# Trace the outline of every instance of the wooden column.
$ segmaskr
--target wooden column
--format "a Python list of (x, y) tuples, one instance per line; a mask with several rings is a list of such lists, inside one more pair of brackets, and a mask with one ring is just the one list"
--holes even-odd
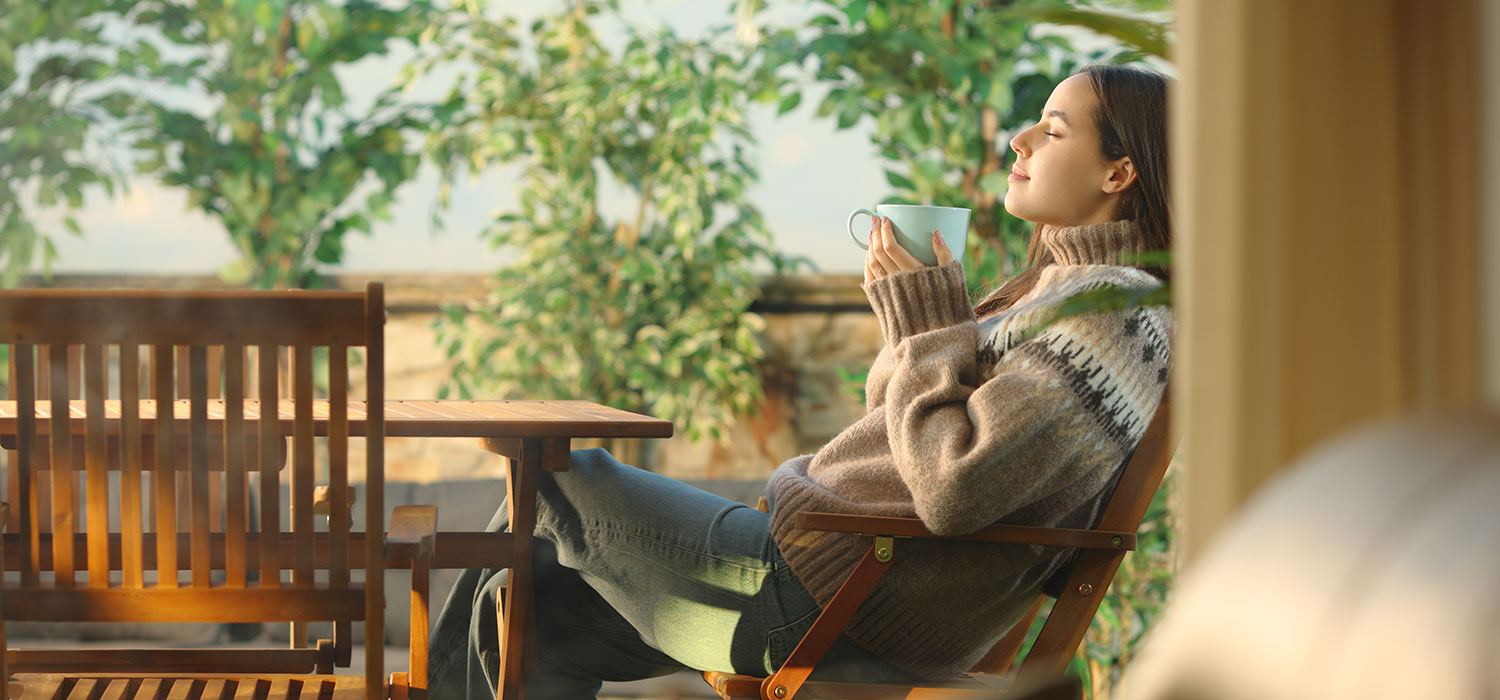
[(1185, 432), (1187, 554), (1194, 554), (1253, 492), (1301, 451), (1349, 427), (1416, 408), (1473, 404), (1479, 400), (1477, 129), (1477, 8), (1474, 0), (1438, 3), (1404, 0), (1183, 0), (1178, 7), (1180, 83), (1173, 96), (1174, 187), (1177, 194), (1178, 351), (1176, 421)]
[[(1482, 351), (1485, 394), (1489, 406), (1500, 410), (1500, 275), (1494, 271), (1500, 270), (1500, 196), (1481, 196), (1483, 209), (1481, 213), (1482, 231), (1480, 266), (1488, 274), (1481, 274)], [(1481, 3), (1480, 78), (1481, 124), (1492, 125), (1500, 122), (1500, 3)], [(1483, 133), (1479, 152), (1481, 157), (1480, 193), (1500, 192), (1500, 134), (1491, 130)]]

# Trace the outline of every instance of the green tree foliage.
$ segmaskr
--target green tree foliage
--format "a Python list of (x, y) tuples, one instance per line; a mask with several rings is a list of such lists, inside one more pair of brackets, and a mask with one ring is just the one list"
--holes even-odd
[(117, 0), (70, 0), (66, 2), (36, 2), (32, 0), (0, 0), (0, 283), (9, 288), (39, 260), (45, 273), (57, 253), (51, 234), (37, 226), (35, 215), (46, 208), (62, 207), (64, 227), (76, 234), (80, 231), (71, 211), (79, 208), (91, 186), (113, 193), (115, 177), (96, 138), (97, 130), (125, 109), (130, 100), (99, 82), (111, 74), (116, 58), (99, 40), (103, 16), (130, 6)]
[(1015, 272), (1023, 259), (1031, 226), (1005, 214), (1002, 206), (1008, 172), (1002, 165), (1010, 135), (1035, 120), (1054, 86), (1078, 67), (1080, 58), (1099, 61), (1103, 55), (1078, 56), (1064, 38), (1033, 32), (1033, 21), (1019, 14), (1014, 0), (875, 2), (867, 0), (820, 0), (820, 10), (807, 26), (769, 32), (764, 51), (768, 64), (807, 67), (813, 72), (809, 80), (789, 82), (782, 105), (785, 110), (797, 106), (808, 86), (827, 89), (816, 114), (835, 119), (840, 130), (871, 119), (873, 144), (887, 164), (885, 174), (894, 192), (882, 201), (968, 207), (973, 210), (966, 262), (971, 288), (978, 289)]
[(155, 175), (165, 184), (186, 189), (190, 205), (221, 221), (241, 258), (224, 276), (261, 288), (317, 286), (319, 266), (342, 262), (345, 234), (352, 230), (369, 234), (372, 219), (387, 219), (396, 189), (414, 176), (421, 158), (417, 132), (433, 126), (434, 110), (404, 101), (394, 87), (380, 92), (368, 108), (358, 109), (347, 100), (339, 71), (365, 59), (385, 55), (395, 44), (415, 45), (422, 32), (438, 20), (438, 9), (422, 0), (392, 4), (367, 0), (210, 0), (186, 3), (169, 0), (138, 1), (129, 18), (149, 33), (138, 44), (142, 74), (210, 97), (213, 109), (205, 115), (156, 99), (143, 108), (135, 146), (146, 155), (138, 169)]
[(475, 173), (493, 165), (519, 163), (523, 170), (518, 209), (499, 212), (485, 235), (494, 246), (515, 252), (517, 260), (495, 273), (495, 292), (468, 309), (451, 308), (437, 327), (453, 364), (450, 388), (462, 396), (540, 396), (587, 399), (672, 420), (691, 437), (719, 437), (734, 414), (750, 409), (761, 394), (756, 362), (763, 356), (756, 334), (764, 324), (746, 309), (759, 291), (753, 265), (768, 262), (778, 270), (792, 264), (773, 251), (770, 233), (746, 193), (757, 177), (745, 112), (767, 76), (730, 51), (665, 31), (645, 33), (631, 29), (618, 52), (602, 44), (592, 25), (611, 10), (611, 3), (576, 2), (535, 22), (523, 38), (511, 23), (480, 22), (468, 30), (470, 45), (457, 57), (476, 66), (458, 87), (470, 105), (435, 145), (438, 163)]
[(1170, 0), (1095, 0), (1091, 2), (1063, 2), (1056, 0), (1033, 0), (1017, 3), (1008, 12), (1009, 16), (1029, 22), (1068, 26), (1087, 29), (1120, 42), (1125, 50), (1116, 60), (1151, 57), (1162, 58), (1167, 57), (1170, 27), (1167, 20), (1171, 6)]

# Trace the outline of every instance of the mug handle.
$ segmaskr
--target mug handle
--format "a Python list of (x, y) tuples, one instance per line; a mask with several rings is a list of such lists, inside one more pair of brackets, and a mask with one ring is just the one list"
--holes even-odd
[(861, 214), (865, 214), (869, 216), (873, 219), (878, 216), (873, 210), (861, 207), (856, 209), (850, 214), (847, 225), (850, 236), (859, 247), (865, 250), (869, 250), (868, 241), (860, 239), (853, 229), (853, 223), (856, 217)]

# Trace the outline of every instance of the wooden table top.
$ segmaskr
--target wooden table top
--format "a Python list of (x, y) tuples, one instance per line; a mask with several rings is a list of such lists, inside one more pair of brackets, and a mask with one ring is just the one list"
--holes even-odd
[[(387, 400), (384, 405), (387, 437), (586, 438), (667, 438), (673, 433), (671, 422), (583, 401), (513, 400)], [(0, 401), (0, 435), (14, 435), (18, 432), (17, 401)], [(363, 436), (367, 407), (364, 401), (349, 401), (349, 435)], [(141, 434), (153, 434), (158, 407), (153, 399), (139, 402)], [(222, 433), (226, 409), (224, 400), (209, 400), (208, 407), (209, 432)], [(316, 399), (313, 404), (315, 435), (327, 434), (330, 402)], [(293, 402), (285, 400), (278, 402), (277, 418), (282, 434), (291, 435), (294, 427)], [(120, 400), (105, 401), (107, 435), (120, 434)], [(258, 400), (244, 401), (245, 428), (249, 435), (260, 425), (261, 407)], [(50, 435), (51, 403), (45, 400), (36, 402), (37, 434)], [(84, 400), (70, 400), (71, 432), (77, 436), (83, 434)], [(173, 403), (173, 416), (180, 421), (188, 421), (189, 401), (180, 400)]]

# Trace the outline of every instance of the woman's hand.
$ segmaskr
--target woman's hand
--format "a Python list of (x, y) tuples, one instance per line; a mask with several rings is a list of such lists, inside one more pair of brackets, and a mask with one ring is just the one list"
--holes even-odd
[[(891, 221), (883, 216), (873, 219), (864, 271), (864, 279), (866, 283), (897, 272), (921, 269), (927, 266), (901, 247), (897, 241)], [(938, 266), (944, 265), (954, 260), (953, 255), (938, 231), (934, 231), (932, 244)]]

